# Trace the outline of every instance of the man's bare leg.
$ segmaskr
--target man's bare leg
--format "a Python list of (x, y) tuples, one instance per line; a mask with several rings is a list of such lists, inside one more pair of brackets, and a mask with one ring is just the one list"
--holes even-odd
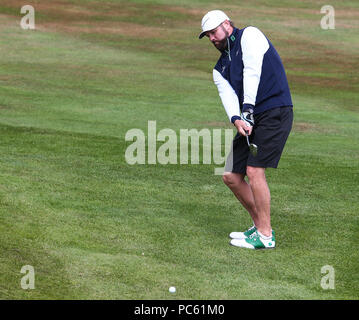
[(249, 181), (250, 186), (254, 199), (254, 204), (255, 202), (257, 220), (256, 224), (257, 230), (265, 236), (271, 236), (272, 232), (270, 218), (270, 191), (266, 180), (265, 173), (265, 168), (247, 166), (247, 174)]
[(235, 173), (229, 172), (225, 172), (223, 175), (223, 179), (224, 183), (228, 186), (236, 197), (241, 203), (244, 207), (249, 213), (256, 227), (259, 222), (258, 216), (255, 202), (252, 190), (249, 184), (246, 182), (244, 174)]

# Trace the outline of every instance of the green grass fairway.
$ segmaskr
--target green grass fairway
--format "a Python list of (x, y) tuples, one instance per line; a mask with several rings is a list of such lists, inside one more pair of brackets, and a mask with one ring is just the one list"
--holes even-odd
[[(0, 12), (0, 299), (359, 299), (359, 203), (359, 59), (359, 2), (347, 0), (333, 2), (336, 22), (334, 30), (322, 30), (320, 26), (322, 1), (221, 1), (191, 0), (120, 1), (112, 0), (34, 0), (36, 30), (20, 29), (22, 0), (1, 0)], [(181, 129), (231, 129), (212, 79), (212, 70), (219, 54), (207, 39), (197, 40), (201, 18), (207, 11), (218, 8), (225, 10), (239, 28), (251, 25), (259, 27), (273, 43), (282, 57), (291, 87), (294, 105), (295, 122), (278, 169), (267, 171), (272, 197), (272, 224), (277, 236), (277, 249), (270, 251), (255, 251), (230, 247), (228, 233), (250, 227), (250, 218), (215, 172), (216, 164), (127, 164), (124, 151), (132, 144), (124, 139), (129, 129), (138, 128), (147, 134), (147, 121), (156, 121), (157, 131), (167, 128), (179, 133)], [(31, 264), (35, 271), (35, 289), (21, 289), (21, 267)], [(323, 290), (321, 268), (328, 265), (335, 269), (335, 289)], [(168, 292), (170, 285), (177, 288), (175, 295)]]

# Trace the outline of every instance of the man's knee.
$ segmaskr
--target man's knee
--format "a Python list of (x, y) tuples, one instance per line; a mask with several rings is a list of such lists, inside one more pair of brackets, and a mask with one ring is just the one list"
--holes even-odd
[(242, 175), (236, 173), (228, 172), (224, 172), (223, 176), (222, 177), (224, 183), (228, 186), (237, 184), (243, 178)]
[(265, 168), (257, 167), (247, 166), (246, 173), (250, 182), (251, 180), (255, 179), (259, 179), (265, 177)]

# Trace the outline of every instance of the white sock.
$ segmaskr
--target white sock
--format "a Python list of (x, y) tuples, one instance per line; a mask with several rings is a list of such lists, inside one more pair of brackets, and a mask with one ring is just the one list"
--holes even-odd
[(261, 238), (265, 239), (263, 240), (268, 240), (272, 239), (272, 235), (270, 236), (266, 236), (261, 233), (257, 230), (257, 231)]

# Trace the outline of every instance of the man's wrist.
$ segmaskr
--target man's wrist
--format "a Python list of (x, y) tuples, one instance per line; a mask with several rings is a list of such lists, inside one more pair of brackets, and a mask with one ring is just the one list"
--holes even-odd
[(235, 124), (235, 121), (238, 120), (242, 120), (241, 116), (237, 115), (233, 116), (232, 115), (231, 120), (232, 124)]
[(254, 110), (254, 105), (245, 103), (246, 104), (243, 104), (242, 108), (242, 112), (248, 111), (249, 109)]

